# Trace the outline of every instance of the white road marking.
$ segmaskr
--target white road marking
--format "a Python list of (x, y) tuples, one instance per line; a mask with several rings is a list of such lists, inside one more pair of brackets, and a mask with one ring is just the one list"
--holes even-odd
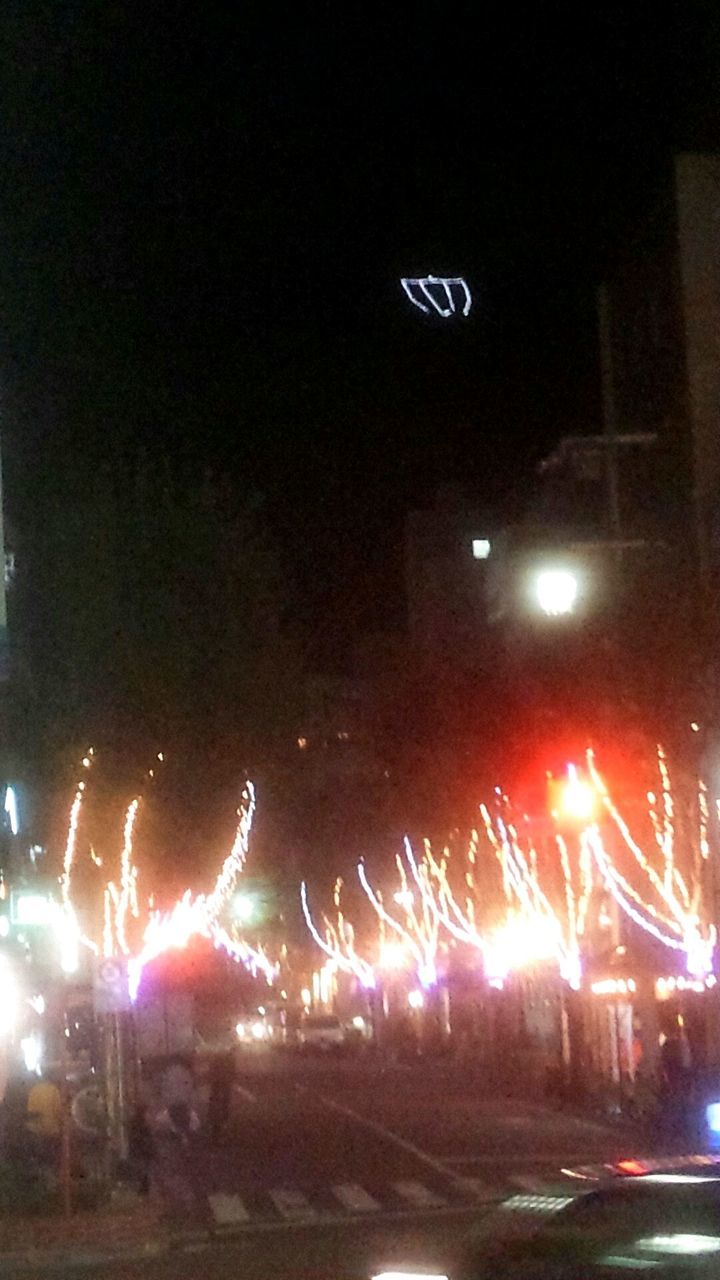
[(348, 1211), (361, 1213), (378, 1211), (381, 1206), (363, 1187), (357, 1184), (337, 1184), (332, 1187), (332, 1193)]
[(250, 1215), (241, 1198), (237, 1195), (219, 1192), (208, 1195), (208, 1199), (215, 1221), (221, 1225), (249, 1222)]
[(462, 1184), (462, 1179), (450, 1172), (443, 1161), (431, 1156), (415, 1145), (378, 1122), (367, 1117), (329, 1097), (320, 1095), (319, 1100), (325, 1105), (382, 1137), (386, 1141), (412, 1155), (415, 1159), (452, 1182)]
[(551, 1171), (557, 1172), (561, 1158), (566, 1166), (577, 1162), (578, 1166), (584, 1166), (586, 1162), (586, 1154), (576, 1156), (564, 1154), (560, 1157), (555, 1153), (547, 1153), (537, 1152), (524, 1158), (515, 1154), (505, 1155), (484, 1152), (483, 1153), (449, 1156), (443, 1157), (444, 1162), (449, 1165), (490, 1165), (494, 1168), (502, 1169), (506, 1166), (516, 1166), (522, 1161), (526, 1166), (543, 1167), (549, 1167)]
[(423, 1184), (415, 1181), (395, 1181), (392, 1185), (397, 1194), (414, 1206), (420, 1208), (428, 1208), (439, 1207), (448, 1205), (446, 1199)]
[(466, 1177), (462, 1179), (462, 1187), (478, 1199), (485, 1200), (489, 1200), (498, 1199), (503, 1193), (497, 1188), (489, 1185), (481, 1179), (470, 1177)]
[(247, 1101), (251, 1103), (257, 1103), (257, 1097), (247, 1088), (235, 1082), (234, 1091), (241, 1096)]
[(269, 1191), (270, 1197), (279, 1213), (287, 1220), (312, 1220), (317, 1218), (317, 1212), (310, 1203), (302, 1192), (294, 1189), (277, 1189)]
[(537, 1194), (539, 1195), (522, 1195), (514, 1196), (504, 1201), (500, 1207), (503, 1211), (512, 1211), (528, 1213), (554, 1214), (571, 1204), (576, 1197), (572, 1196), (564, 1197)]
[(548, 1186), (551, 1180), (548, 1176), (544, 1178), (539, 1176), (518, 1174), (509, 1176), (507, 1180), (509, 1184), (530, 1193), (535, 1194), (542, 1195), (547, 1192)]

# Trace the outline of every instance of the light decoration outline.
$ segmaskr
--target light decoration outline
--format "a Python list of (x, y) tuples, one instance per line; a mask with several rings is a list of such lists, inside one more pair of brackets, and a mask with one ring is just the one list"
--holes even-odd
[[(440, 277), (430, 274), (424, 277), (401, 277), (402, 288), (413, 305), (426, 314), (430, 314), (432, 309), (443, 319), (457, 313), (455, 302), (454, 291), (459, 291), (463, 294), (462, 315), (467, 317), (472, 307), (472, 296), (468, 285), (463, 277)], [(444, 303), (431, 293), (434, 288), (443, 291), (445, 299)], [(428, 305), (417, 295), (416, 291), (425, 298)]]
[[(674, 803), (666, 754), (658, 745), (657, 755), (662, 794), (662, 819), (657, 818), (655, 793), (647, 793), (654, 835), (663, 859), (663, 876), (659, 875), (633, 836), (614, 802), (598, 769), (591, 748), (586, 753), (589, 772), (603, 805), (639, 866), (667, 909), (668, 915), (661, 914), (651, 903), (644, 901), (617, 870), (603, 846), (597, 828), (588, 830), (594, 856), (606, 886), (619, 904), (639, 926), (672, 949), (684, 952), (688, 971), (692, 976), (701, 977), (712, 971), (718, 931), (713, 923), (702, 925), (700, 918), (701, 883), (698, 875), (691, 895), (675, 861)], [(699, 829), (699, 858), (703, 857), (702, 841), (708, 837), (700, 782), (698, 797)], [(660, 928), (660, 923), (678, 935), (678, 939), (672, 938)], [(635, 909), (627, 899), (633, 897), (639, 909)]]
[[(325, 914), (323, 918), (326, 934), (321, 934), (314, 922), (309, 904), (307, 883), (302, 880), (300, 888), (301, 907), (308, 930), (316, 943), (324, 953), (342, 972), (356, 977), (367, 991), (374, 989), (376, 982), (373, 966), (356, 952), (354, 942), (354, 933), (343, 915), (336, 929)], [(341, 881), (336, 881), (334, 895), (336, 909), (338, 904)]]

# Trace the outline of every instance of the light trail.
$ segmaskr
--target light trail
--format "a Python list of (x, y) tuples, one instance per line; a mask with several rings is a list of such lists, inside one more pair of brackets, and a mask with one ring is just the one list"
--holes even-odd
[[(71, 893), (73, 867), (76, 853), (78, 825), (87, 783), (82, 778), (77, 782), (75, 794), (70, 810), (66, 842), (63, 859), (63, 871), (60, 879), (62, 908), (62, 922), (58, 921), (62, 933), (61, 946), (63, 971), (70, 973), (76, 972), (79, 967), (79, 948), (82, 944), (97, 953), (98, 949), (95, 943), (84, 935), (81, 929)], [(82, 761), (82, 767), (88, 771), (93, 763), (94, 749), (91, 747)]]
[(242, 873), (249, 849), (249, 841), (255, 813), (256, 801), (254, 786), (251, 782), (247, 781), (242, 797), (241, 807), (237, 811), (239, 820), (233, 845), (221, 868), (214, 887), (207, 900), (207, 908), (210, 920), (215, 920), (235, 888), (239, 877)]
[(354, 936), (350, 947), (347, 944), (345, 923), (340, 931), (340, 936), (345, 935), (345, 947), (341, 946), (338, 935), (325, 916), (326, 936), (320, 933), (315, 924), (309, 907), (307, 884), (303, 881), (300, 887), (301, 906), (306, 924), (311, 935), (318, 946), (328, 958), (336, 964), (339, 969), (358, 978), (365, 989), (372, 989), (375, 985), (375, 977), (372, 965), (357, 954), (354, 945)]
[(255, 792), (252, 783), (247, 781), (242, 796), (242, 805), (237, 811), (239, 820), (232, 847), (221, 868), (211, 893), (195, 895), (188, 889), (168, 912), (154, 912), (147, 923), (140, 952), (128, 958), (129, 993), (134, 1003), (138, 995), (144, 969), (165, 952), (183, 950), (194, 936), (205, 939), (217, 949), (222, 949), (235, 960), (242, 963), (253, 973), (261, 972), (270, 983), (277, 971), (265, 954), (244, 941), (233, 939), (217, 919), (230, 897), (244, 868), (255, 811)]
[(115, 918), (115, 932), (121, 952), (125, 955), (129, 954), (126, 930), (126, 920), (128, 911), (137, 919), (139, 915), (137, 892), (137, 869), (133, 862), (133, 838), (134, 828), (140, 804), (140, 797), (136, 797), (129, 805), (125, 816), (123, 847), (121, 858), (120, 892), (117, 898)]

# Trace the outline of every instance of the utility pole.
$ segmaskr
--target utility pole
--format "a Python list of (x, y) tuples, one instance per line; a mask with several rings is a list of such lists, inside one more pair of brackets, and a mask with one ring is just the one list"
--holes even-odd
[(611, 316), (610, 301), (607, 288), (604, 284), (598, 291), (598, 316), (604, 433), (606, 438), (605, 458), (607, 497), (608, 532), (615, 550), (615, 556), (618, 567), (622, 565), (623, 554), (622, 539), (622, 526), (619, 493), (618, 464), (618, 440), (611, 335)]

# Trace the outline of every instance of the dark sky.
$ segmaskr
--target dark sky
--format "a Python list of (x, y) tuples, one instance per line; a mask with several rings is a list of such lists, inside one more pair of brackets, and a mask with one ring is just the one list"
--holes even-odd
[[(95, 463), (111, 436), (173, 455), (187, 450), (264, 491), (294, 576), (316, 617), (327, 598), (362, 622), (377, 623), (393, 593), (393, 556), (402, 514), (443, 480), (466, 479), (480, 500), (499, 501), (522, 488), (535, 460), (562, 432), (593, 427), (597, 413), (592, 291), (636, 212), (650, 196), (670, 148), (717, 143), (713, 6), (644, 4), (504, 7), (451, 4), (133, 4), (110, 0), (9, 0), (2, 6), (0, 296), (9, 471), (31, 493), (34, 467), (41, 455)], [(418, 272), (461, 274), (471, 283), (475, 306), (468, 320), (428, 320), (406, 301), (398, 278)]]

